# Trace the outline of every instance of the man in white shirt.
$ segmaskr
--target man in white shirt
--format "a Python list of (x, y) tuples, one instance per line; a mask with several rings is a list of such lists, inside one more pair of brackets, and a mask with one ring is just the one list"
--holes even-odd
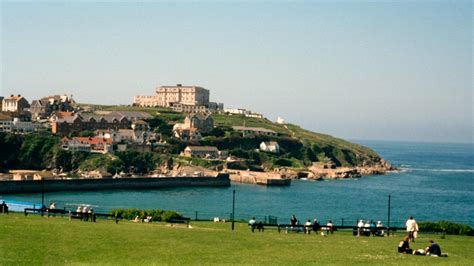
[(418, 230), (418, 226), (415, 220), (411, 215), (408, 220), (406, 222), (406, 230), (408, 233), (408, 237), (410, 242), (414, 242), (414, 235)]

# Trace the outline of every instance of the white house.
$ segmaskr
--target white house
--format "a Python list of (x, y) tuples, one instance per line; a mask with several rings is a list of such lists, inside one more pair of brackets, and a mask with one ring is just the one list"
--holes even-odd
[(279, 144), (275, 141), (271, 141), (267, 142), (262, 142), (260, 145), (260, 150), (262, 151), (275, 153), (279, 153), (280, 149)]

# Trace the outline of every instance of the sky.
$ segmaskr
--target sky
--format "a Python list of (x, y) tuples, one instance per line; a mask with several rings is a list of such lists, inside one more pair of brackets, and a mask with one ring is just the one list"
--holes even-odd
[(120, 2), (108, 1), (103, 2), (85, 1), (18, 2), (1, 0), (1, 74), (0, 95), (23, 94), (29, 101), (53, 94), (72, 94), (76, 101), (84, 103), (117, 104), (131, 104), (135, 95), (153, 95), (157, 86), (178, 84), (202, 86), (210, 90), (212, 101), (223, 102), (226, 107), (250, 109), (274, 120), (279, 116), (290, 122), (311, 130), (343, 138), (358, 139), (440, 142), (473, 142), (472, 6), (471, 1), (257, 1)]

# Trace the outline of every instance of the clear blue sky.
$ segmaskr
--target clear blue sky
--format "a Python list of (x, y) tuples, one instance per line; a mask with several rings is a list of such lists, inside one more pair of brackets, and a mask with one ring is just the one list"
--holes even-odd
[(228, 107), (243, 107), (262, 113), (272, 119), (280, 115), (288, 121), (318, 132), (331, 134), (342, 138), (455, 142), (473, 142), (472, 5), (470, 1), (344, 2), (333, 3), (328, 1), (290, 3), (285, 1), (252, 3), (248, 2), (183, 2), (127, 3), (63, 2), (37, 3), (1, 1), (1, 80), (0, 95), (23, 94), (30, 100), (56, 93), (70, 93), (79, 102), (110, 104), (130, 104), (135, 94), (153, 94), (156, 86), (180, 83), (203, 86), (211, 90), (211, 100), (222, 102)]

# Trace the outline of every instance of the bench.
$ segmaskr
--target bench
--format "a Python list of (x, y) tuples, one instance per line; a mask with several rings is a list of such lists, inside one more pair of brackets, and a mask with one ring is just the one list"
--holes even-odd
[(256, 228), (259, 232), (264, 232), (265, 227), (263, 223), (261, 222), (256, 222), (252, 224), (249, 224), (249, 228), (250, 228), (252, 232), (254, 232)]
[(190, 221), (191, 219), (187, 217), (181, 217), (183, 218), (178, 218), (170, 219), (165, 222), (169, 223), (172, 227), (173, 226), (176, 224), (186, 224), (186, 227), (189, 228), (190, 226)]

